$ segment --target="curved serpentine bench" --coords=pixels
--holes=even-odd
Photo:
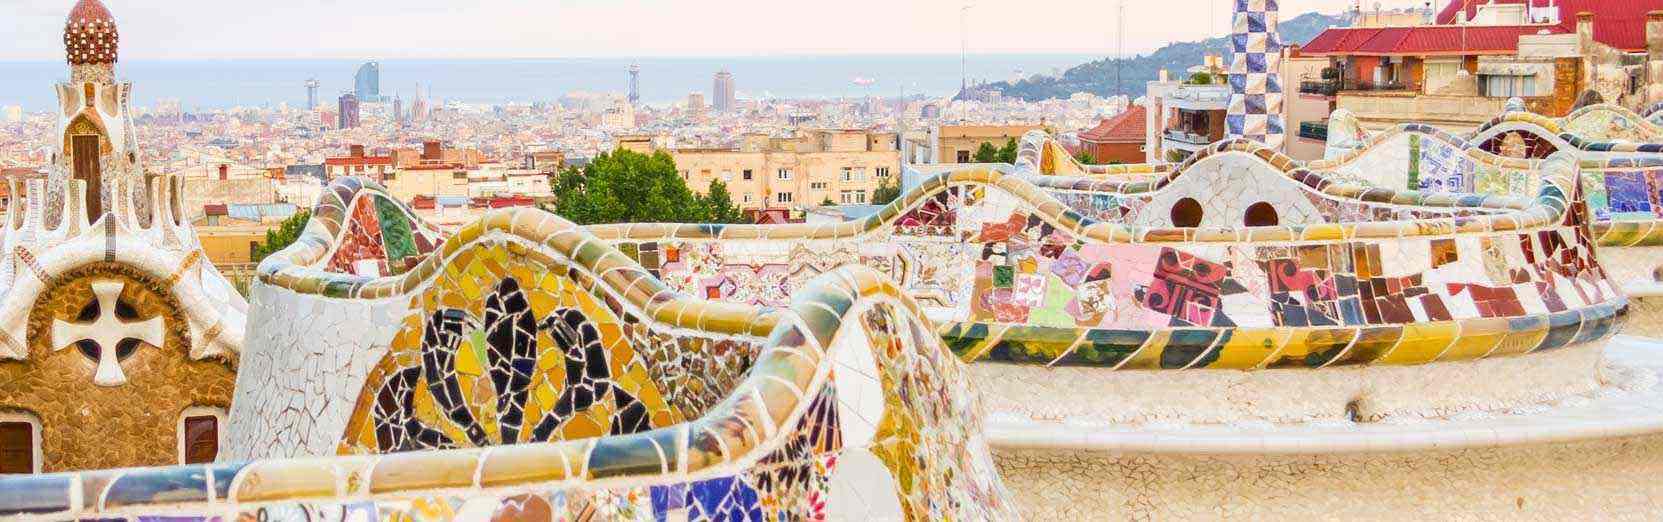
[[[1611,277],[1634,301],[1636,320],[1630,322],[1631,333],[1663,338],[1663,295],[1656,291],[1663,276],[1663,208],[1656,196],[1663,188],[1663,134],[1652,124],[1617,106],[1590,106],[1560,120],[1524,112],[1511,112],[1500,116],[1468,137],[1458,136],[1424,125],[1402,125],[1353,142],[1343,137],[1330,142],[1330,153],[1343,152],[1340,156],[1312,163],[1308,166],[1333,170],[1348,178],[1390,188],[1406,187],[1428,192],[1468,192],[1515,197],[1534,193],[1540,182],[1533,176],[1517,174],[1537,170],[1543,158],[1558,151],[1571,151],[1580,158],[1580,181],[1591,215],[1590,230],[1601,248],[1598,255]],[[1346,111],[1339,111],[1330,119],[1333,129],[1359,128]],[[1611,129],[1587,138],[1571,131],[1575,128],[1590,132],[1603,128]],[[1652,142],[1600,141],[1609,139],[1648,139]],[[1331,136],[1350,136],[1344,131]]]
[[[642,518],[707,520],[720,518],[1011,519],[1016,516],[982,439],[982,412],[961,365],[934,335],[913,300],[871,269],[846,266],[805,283],[789,306],[777,309],[709,302],[678,295],[622,254],[557,216],[528,210],[494,212],[437,244],[399,276],[364,277],[330,271],[331,256],[356,225],[342,222],[385,193],[349,182],[333,186],[297,243],[263,262],[254,290],[252,326],[230,418],[228,443],[218,464],[0,478],[0,515],[31,515],[52,519],[87,517],[205,516],[255,520],[402,519],[432,520]],[[414,230],[395,213],[379,213],[365,233],[383,234],[356,251],[366,256],[402,241]]]

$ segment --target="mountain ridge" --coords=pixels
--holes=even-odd
[[[1007,97],[1020,98],[1029,102],[1068,97],[1077,92],[1087,92],[1100,96],[1129,95],[1133,98],[1143,95],[1146,82],[1158,80],[1159,71],[1164,69],[1180,77],[1188,68],[1202,63],[1206,55],[1228,56],[1228,35],[1199,41],[1173,43],[1147,54],[1129,58],[1106,58],[1071,67],[1059,77],[1040,75],[1014,82],[1004,81],[979,85],[971,89],[998,92]],[[1283,21],[1278,25],[1284,43],[1303,45],[1328,28],[1348,26],[1351,17],[1344,14],[1333,15],[1311,12]],[[1120,82],[1116,81],[1117,67],[1120,73]]]

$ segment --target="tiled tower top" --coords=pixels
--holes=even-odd
[[[114,18],[106,7],[98,0],[80,0],[71,11],[67,19],[64,34],[64,39],[68,64],[75,65],[115,64],[118,57],[119,34]]]

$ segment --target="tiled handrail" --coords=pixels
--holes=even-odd
[[[1499,117],[1472,135],[1460,136],[1425,124],[1403,124],[1369,135],[1359,148],[1337,158],[1307,162],[1307,167],[1316,170],[1334,170],[1360,162],[1381,144],[1403,135],[1415,135],[1434,140],[1458,149],[1474,162],[1491,167],[1537,171],[1543,169],[1548,160],[1506,157],[1483,150],[1480,146],[1485,140],[1472,138],[1508,131],[1530,132],[1545,139],[1558,138],[1577,150],[1561,152],[1581,157],[1577,163],[1579,172],[1598,172],[1618,170],[1663,170],[1663,143],[1595,143],[1568,133],[1557,133],[1559,120],[1527,112],[1510,112]],[[1596,220],[1589,224],[1594,237],[1601,246],[1663,246],[1663,220],[1616,221]],[[1585,157],[1579,152],[1605,152],[1626,154],[1614,157]],[[1584,108],[1572,116],[1594,109],[1627,111],[1619,107],[1592,106]]]
[[[1015,165],[1018,171],[1038,173],[1047,176],[1059,175],[1066,176],[1107,176],[1114,177],[1160,175],[1169,174],[1175,165],[1167,163],[1148,163],[1101,165],[1083,165],[1047,132],[1035,130],[1025,134],[1020,141]]]
[[[450,493],[520,491],[686,482],[719,476],[754,465],[782,442],[783,431],[807,414],[817,390],[829,385],[832,342],[848,328],[860,328],[851,318],[866,303],[891,303],[914,320],[924,321],[917,305],[890,282],[867,267],[844,267],[820,276],[799,291],[789,308],[776,310],[696,300],[672,292],[620,252],[573,225],[550,214],[533,211],[497,211],[451,237],[417,269],[403,275],[373,279],[334,274],[308,268],[334,239],[323,236],[333,225],[316,219],[297,244],[268,258],[260,270],[264,283],[327,298],[377,299],[416,290],[450,255],[486,241],[504,240],[525,241],[582,269],[606,292],[642,310],[660,326],[692,330],[704,334],[759,336],[767,339],[752,370],[725,399],[697,419],[633,435],[470,449],[443,450],[381,455],[259,461],[0,478],[0,516],[30,514],[58,517],[97,515],[198,514],[223,513],[294,501],[330,503],[371,501]],[[955,480],[998,482],[994,476],[948,478]],[[938,340],[920,348],[946,351]],[[863,347],[880,351],[894,347]]]
[[[1574,156],[1563,154],[1540,164],[1545,182],[1534,199],[1464,195],[1427,194],[1393,190],[1334,180],[1254,141],[1235,140],[1217,143],[1200,152],[1170,174],[1151,180],[1124,182],[1107,179],[1039,177],[1011,174],[999,168],[978,167],[933,176],[877,213],[862,220],[822,225],[797,224],[789,225],[631,224],[590,226],[588,230],[604,240],[697,239],[830,239],[851,237],[880,229],[948,188],[980,185],[995,186],[1026,201],[1045,222],[1080,237],[1106,243],[1172,244],[1181,243],[1227,244],[1270,241],[1303,242],[1448,236],[1458,234],[1533,230],[1561,223],[1575,177]],[[1340,223],[1276,227],[1208,228],[1145,227],[1088,220],[1046,193],[1041,187],[1124,193],[1153,192],[1169,185],[1194,164],[1215,154],[1248,153],[1264,160],[1290,179],[1328,197],[1380,204],[1505,211],[1499,214],[1407,221]]]

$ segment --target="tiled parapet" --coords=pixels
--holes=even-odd
[[[674,293],[631,259],[560,218],[533,210],[501,211],[463,228],[402,274],[375,278],[334,273],[327,262],[346,229],[329,215],[348,216],[376,187],[354,186],[322,204],[302,240],[264,262],[254,296],[256,322],[231,418],[231,458],[343,453],[364,455],[302,460],[262,460],[232,468],[222,482],[188,483],[126,511],[92,501],[74,504],[71,513],[288,514],[277,509],[367,509],[375,517],[420,511],[442,519],[471,520],[505,510],[568,516],[712,519],[734,515],[812,518],[1005,519],[1013,515],[981,437],[981,412],[960,364],[934,334],[913,300],[872,269],[844,266],[802,286],[790,304],[769,308],[710,302]],[[64,483],[92,491],[106,484],[86,475],[43,477],[0,490]],[[148,478],[192,473],[175,469],[132,472]]]
[[[1555,118],[1523,111],[1506,112],[1479,127],[1467,137],[1476,143],[1482,143],[1506,133],[1520,125],[1534,126],[1546,131],[1548,136],[1556,136],[1577,148],[1592,152],[1659,152],[1658,144],[1663,143],[1663,127],[1654,119],[1656,111],[1646,113],[1654,116],[1644,116],[1619,105],[1597,104],[1580,108],[1563,117]]]
[[[887,208],[863,221],[818,225],[746,226],[639,224],[589,227],[597,236],[619,245],[684,293],[763,304],[781,303],[807,276],[830,267],[859,263],[885,272],[922,303],[956,351],[967,360],[1134,370],[1304,368],[1372,364],[1405,365],[1517,355],[1599,340],[1611,333],[1627,306],[1594,259],[1579,205],[1570,204],[1576,166],[1569,155],[1541,164],[1535,174],[1549,180],[1530,198],[1437,194],[1389,190],[1343,181],[1248,141],[1216,143],[1167,175],[1147,180],[1034,176],[981,167],[934,176]],[[1267,207],[1275,226],[1244,226],[1243,221]],[[1190,219],[1202,226],[1177,226]]]
[[[1174,166],[1166,163],[1151,164],[1083,165],[1047,132],[1035,130],[1025,134],[1019,142],[1017,158],[1015,165],[1018,171],[1048,176],[1083,177],[1105,176],[1119,177],[1160,176],[1170,174]]]
[[[1310,168],[1332,170],[1342,176],[1386,187],[1440,193],[1477,193],[1498,196],[1524,196],[1535,192],[1541,183],[1535,174],[1546,156],[1564,150],[1579,157],[1580,186],[1591,215],[1590,232],[1602,249],[1601,257],[1614,282],[1622,286],[1652,282],[1654,272],[1663,262],[1659,247],[1663,247],[1663,207],[1657,196],[1663,189],[1663,133],[1619,106],[1590,106],[1560,120],[1524,112],[1506,113],[1470,136],[1457,136],[1422,125],[1403,125],[1366,138],[1359,149],[1333,159],[1310,163]],[[1619,127],[1626,132],[1607,130],[1592,138],[1567,130],[1575,126],[1593,133],[1596,128]],[[1652,142],[1595,141],[1599,139],[1648,139]]]

